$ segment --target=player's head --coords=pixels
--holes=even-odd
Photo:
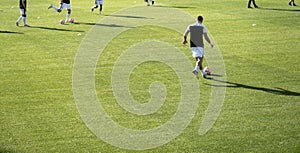
[[[197,20],[202,23],[203,21],[203,17],[202,16],[198,16]]]

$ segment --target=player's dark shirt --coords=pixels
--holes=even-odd
[[[20,9],[26,9],[27,2],[28,1],[24,0],[25,6],[23,6],[23,0],[19,0],[19,3]]]
[[[61,2],[68,4],[70,4],[70,0],[64,0]]]
[[[191,32],[190,39],[190,47],[202,47],[204,46],[203,41],[203,27],[201,26],[190,26],[190,34]]]

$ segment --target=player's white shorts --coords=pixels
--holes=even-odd
[[[26,15],[26,10],[24,9],[20,9],[20,14],[25,15]]]
[[[62,4],[59,9],[62,10],[65,8],[69,10],[71,9],[71,5],[70,4],[62,3]]]
[[[192,51],[192,53],[193,55],[191,56],[196,57],[203,57],[204,55],[204,48],[202,47],[191,47]]]
[[[95,5],[103,5],[103,0],[95,0]]]

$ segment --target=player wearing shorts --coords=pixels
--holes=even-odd
[[[198,78],[199,78],[198,74],[199,70],[200,70],[203,77],[206,78],[206,74],[207,75],[203,70],[202,61],[203,63],[204,54],[204,50],[203,35],[205,39],[213,48],[213,44],[210,40],[207,34],[206,27],[202,24],[203,20],[203,18],[202,16],[198,16],[197,21],[195,24],[192,24],[188,26],[184,34],[184,39],[182,43],[185,45],[187,42],[187,37],[190,32],[190,45],[193,55],[192,55],[196,60],[196,64],[194,70],[191,72]]]
[[[145,0],[145,1],[147,4],[147,6],[150,6],[149,0]],[[154,4],[154,0],[150,0],[152,4],[153,6]]]
[[[24,27],[25,26],[30,26],[26,24],[26,13],[27,1],[25,0],[19,0],[20,12],[21,15],[16,22],[16,25],[19,26],[19,24],[23,18]]]
[[[100,6],[99,11],[100,16],[102,14],[103,4],[103,0],[95,0],[95,6],[93,6],[91,10],[92,10],[93,13],[94,9],[98,8],[98,6]]]
[[[60,0],[60,6],[59,8],[55,6],[52,4],[48,7],[48,9],[52,8],[58,12],[60,13],[64,8],[66,8],[68,12],[67,11],[66,20],[64,21],[68,22],[71,14],[71,9],[70,0]]]

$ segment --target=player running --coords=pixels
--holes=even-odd
[[[93,6],[91,10],[93,13],[94,9],[98,8],[98,6],[100,6],[99,11],[99,15],[103,14],[102,13],[103,5],[103,0],[95,0],[95,6]]]
[[[52,8],[58,12],[59,13],[65,8],[66,8],[68,12],[67,11],[66,20],[64,21],[68,22],[71,14],[71,9],[70,0],[60,0],[60,6],[59,8],[55,6],[52,4],[48,7],[48,9]]]
[[[29,27],[30,26],[26,24],[26,13],[27,1],[25,0],[19,0],[20,12],[21,15],[16,22],[16,26],[19,26],[20,21],[23,19],[23,22],[25,27]]]
[[[185,45],[187,42],[187,37],[190,32],[190,45],[193,55],[193,56],[196,60],[196,64],[194,70],[191,72],[198,78],[199,78],[198,73],[199,69],[201,71],[202,77],[206,78],[207,73],[203,71],[203,67],[202,64],[204,56],[204,50],[203,35],[205,39],[208,43],[209,43],[211,47],[213,47],[213,43],[210,40],[207,34],[206,27],[202,24],[203,20],[203,17],[198,15],[197,22],[188,26],[184,34],[184,39],[182,43]]]

